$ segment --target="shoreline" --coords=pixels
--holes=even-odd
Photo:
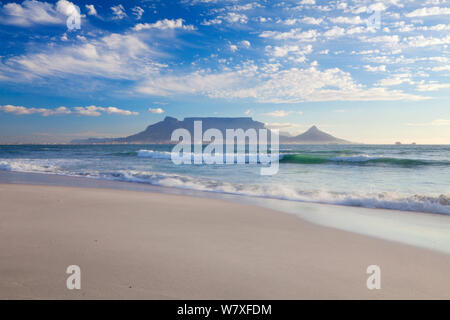
[[[301,219],[314,224],[381,239],[405,244],[440,252],[450,255],[450,216],[443,214],[385,209],[379,208],[370,208],[288,200],[267,198],[235,194],[153,185],[145,183],[100,179],[86,177],[70,176],[51,173],[36,173],[5,171],[0,171],[0,183],[43,185],[52,186],[70,186],[86,188],[100,189],[104,188],[116,190],[125,190],[187,196],[199,198],[215,199],[256,206],[296,216]]]
[[[450,255],[316,225],[295,216],[252,205],[217,199],[149,192],[95,188],[0,184],[0,198],[2,203],[0,231],[0,299],[43,299],[47,298],[82,299],[128,298],[141,299],[393,299],[450,299],[448,270]],[[82,290],[65,289],[66,267],[75,264],[80,265],[82,272]],[[381,266],[381,290],[368,290],[366,268],[374,264]]]

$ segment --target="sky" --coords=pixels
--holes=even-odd
[[[162,1],[154,0],[128,1],[43,1],[31,0],[11,2],[7,0],[0,3],[0,143],[56,143],[89,137],[117,137],[136,133],[167,116],[177,117],[206,116],[251,117],[283,132],[299,134],[313,125],[340,138],[363,143],[402,143],[450,144],[450,0],[393,0],[377,1],[355,0],[330,1],[312,0],[278,1],[195,0]]]

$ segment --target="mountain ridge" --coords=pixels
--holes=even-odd
[[[202,131],[212,128],[219,129],[225,138],[226,129],[243,129],[244,131],[250,129],[261,129],[265,128],[264,123],[254,120],[250,117],[189,117],[179,120],[177,118],[166,116],[163,120],[148,126],[145,130],[129,136],[120,138],[93,138],[78,140],[72,140],[71,143],[76,144],[144,144],[148,143],[157,144],[174,144],[175,142],[170,140],[172,132],[177,129],[182,128],[187,129],[193,136],[194,121],[202,120]],[[280,143],[289,144],[351,144],[351,142],[337,138],[320,130],[314,125],[305,132],[296,136],[290,136],[280,135]]]

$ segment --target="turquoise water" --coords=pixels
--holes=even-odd
[[[348,145],[344,146],[328,145],[280,145],[280,171],[274,176],[260,176],[260,164],[186,165],[175,165],[170,159],[171,146],[163,145],[21,145],[19,146],[0,146],[0,170],[23,172],[32,172],[134,182],[171,187],[205,191],[246,195],[259,197],[321,203],[433,213],[450,214],[450,146],[394,145]]]

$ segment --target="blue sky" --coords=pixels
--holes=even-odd
[[[75,138],[94,136],[120,136],[134,133],[167,116],[250,116],[282,131],[298,134],[314,124],[335,135],[349,140],[370,143],[392,143],[396,141],[424,143],[450,143],[450,0],[324,1],[317,0],[275,1],[191,0],[169,1],[0,1],[0,142],[65,142]],[[67,19],[80,20],[79,28],[68,28]]]

